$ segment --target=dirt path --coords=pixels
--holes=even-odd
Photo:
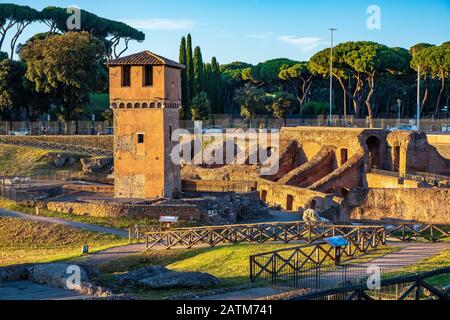
[[[95,253],[89,255],[72,261],[74,263],[78,264],[82,266],[98,266],[104,263],[123,258],[125,258],[132,255],[142,253],[145,249],[145,244],[133,244],[130,245],[112,248],[102,251]]]
[[[128,238],[128,232],[126,231],[110,228],[105,227],[97,225],[66,220],[60,218],[39,216],[31,215],[12,211],[0,208],[0,216],[7,217],[11,217],[34,221],[69,226],[75,228],[101,233],[114,235],[123,238]]]

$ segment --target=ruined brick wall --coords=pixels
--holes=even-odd
[[[375,189],[410,188],[418,188],[427,187],[426,183],[414,180],[407,179],[386,175],[374,173],[369,173],[366,175],[367,185],[369,189]]]
[[[347,199],[341,216],[343,220],[350,218],[355,219],[375,220],[386,219],[406,221],[415,221],[423,223],[450,224],[450,189],[371,189],[369,190],[356,190],[351,193]]]
[[[285,210],[297,212],[310,208],[314,208],[320,212],[328,210],[334,206],[333,196],[306,189],[283,185],[271,182],[259,180],[258,183],[258,190],[260,194],[261,200],[269,205],[279,205]]]
[[[443,135],[427,135],[427,139],[429,144],[433,147],[437,149],[438,153],[443,157],[448,160],[450,160],[450,134],[445,134],[447,135],[441,134]]]
[[[364,169],[363,167],[365,158],[364,154],[355,154],[352,158],[341,167],[336,170],[329,175],[318,181],[309,187],[308,189],[320,192],[330,193],[334,193],[343,196],[348,191],[354,188],[361,187],[363,186],[363,181]]]
[[[316,156],[310,161],[293,170],[283,177],[282,179],[278,180],[278,183],[293,186],[304,188],[308,187],[317,181],[323,178],[329,174],[337,168],[335,148],[331,146],[324,146]]]
[[[251,192],[256,190],[257,186],[256,182],[248,181],[232,181],[210,180],[182,180],[182,187],[184,192]]]
[[[200,208],[194,205],[162,205],[158,206],[144,205],[137,205],[122,203],[92,202],[93,203],[71,202],[50,202],[46,204],[48,210],[57,212],[106,218],[125,217],[148,218],[158,220],[161,215],[177,216],[182,220],[194,220],[202,219],[205,214]]]
[[[387,139],[389,146],[389,150],[392,156],[391,159],[390,170],[402,173],[402,174],[406,173],[425,172],[446,175],[450,175],[450,161],[442,156],[435,147],[431,146],[428,142],[426,134],[422,133],[401,131],[403,132],[394,132],[389,134]]]
[[[114,187],[113,185],[109,186],[99,185],[85,185],[73,184],[69,184],[63,186],[64,189],[76,192],[89,192],[98,193],[113,194],[114,192]]]

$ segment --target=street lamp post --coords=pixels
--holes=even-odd
[[[398,126],[400,126],[401,122],[401,111],[402,101],[401,99],[397,99],[398,107]]]
[[[329,122],[329,126],[332,126],[332,117],[333,99],[333,49],[334,35],[334,31],[336,31],[338,30],[334,28],[330,28],[331,37],[330,64],[330,107]]]

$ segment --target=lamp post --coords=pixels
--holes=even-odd
[[[332,117],[333,99],[333,49],[334,35],[334,31],[336,31],[338,30],[334,28],[330,28],[331,37],[330,64],[330,107],[329,122],[329,126],[332,126]]]
[[[397,99],[398,107],[398,126],[400,126],[401,120],[401,111],[402,101],[401,99]]]

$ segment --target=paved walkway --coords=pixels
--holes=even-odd
[[[12,211],[0,208],[0,216],[17,218],[39,222],[43,222],[48,223],[69,226],[75,228],[82,229],[90,231],[97,232],[114,235],[123,238],[128,238],[128,232],[126,231],[110,228],[92,224],[78,222],[66,220],[60,218],[39,216],[31,215]]]
[[[136,254],[142,253],[145,249],[145,244],[134,244],[130,245],[111,248],[106,250],[91,254],[81,258],[74,260],[73,262],[82,266],[98,266],[104,263],[123,258]]]
[[[80,300],[87,299],[90,297],[81,295],[65,289],[53,288],[41,285],[34,284],[29,281],[20,281],[18,282],[14,282],[0,283],[0,300],[21,300],[25,301],[36,300]]]

